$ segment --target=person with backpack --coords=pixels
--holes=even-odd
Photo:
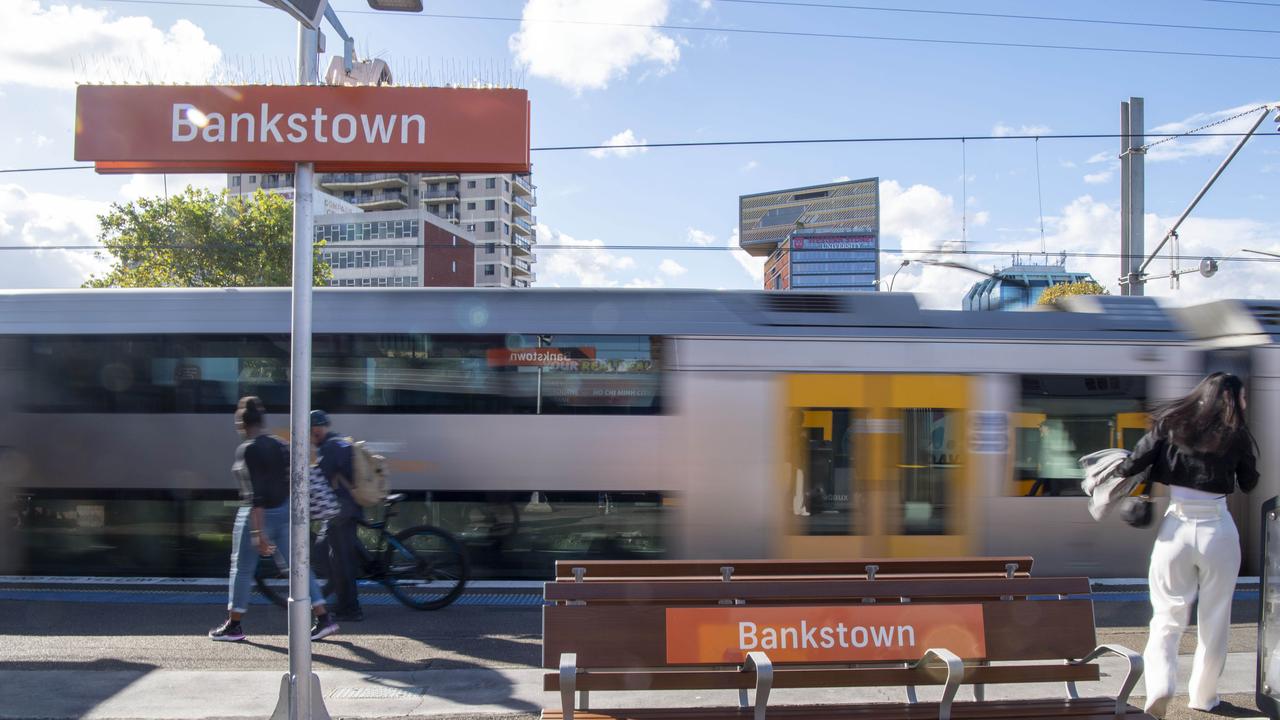
[[[330,586],[336,595],[334,614],[339,621],[363,621],[363,613],[359,602],[357,584],[360,563],[357,532],[358,522],[363,516],[363,509],[353,496],[352,489],[355,476],[353,444],[350,440],[332,431],[329,417],[324,410],[312,410],[310,421],[312,443],[317,447],[317,467],[334,492],[340,508],[336,515],[324,521],[320,535],[321,544],[328,549]]]
[[[207,633],[211,640],[240,642],[245,639],[241,621],[248,608],[249,596],[260,556],[287,557],[289,550],[289,446],[279,438],[265,431],[266,411],[261,399],[248,395],[239,401],[235,415],[235,424],[244,441],[237,447],[232,472],[239,486],[241,501],[233,528],[230,562],[228,616],[223,624]],[[340,629],[328,612],[318,583],[313,573],[309,579],[314,618],[311,635],[313,641],[335,634]]]
[[[1146,692],[1145,712],[1164,718],[1176,689],[1180,637],[1189,623],[1192,606],[1196,604],[1198,640],[1189,683],[1189,707],[1208,712],[1219,704],[1218,685],[1227,657],[1231,609],[1241,558],[1240,537],[1225,500],[1238,487],[1248,493],[1257,485],[1256,444],[1246,424],[1247,397],[1243,382],[1235,375],[1216,371],[1204,379],[1187,395],[1157,408],[1152,414],[1151,429],[1138,442],[1130,457],[1115,469],[1120,476],[1132,477],[1150,469],[1150,480],[1170,486],[1170,502],[1160,525],[1152,553],[1149,574],[1149,593],[1153,611],[1149,639],[1144,652]]]

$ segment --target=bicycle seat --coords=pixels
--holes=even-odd
[[[403,493],[392,493],[387,496],[384,501],[386,505],[390,506],[405,500],[408,496]]]

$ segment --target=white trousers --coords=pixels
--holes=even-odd
[[[1198,639],[1189,686],[1189,706],[1206,711],[1218,704],[1218,684],[1226,662],[1231,606],[1241,558],[1238,532],[1223,499],[1209,500],[1173,500],[1162,521],[1152,555],[1149,573],[1150,598],[1153,608],[1149,640],[1144,653],[1146,700],[1146,711],[1164,716],[1168,702],[1176,692],[1178,647],[1181,636],[1189,621],[1192,606],[1198,596],[1197,625]]]

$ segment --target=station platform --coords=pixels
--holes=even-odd
[[[88,718],[92,720],[221,720],[270,717],[288,663],[285,612],[266,603],[252,605],[243,623],[249,639],[241,643],[214,643],[205,634],[224,618],[225,580],[1,577],[0,596],[0,720]],[[374,586],[361,588],[366,620],[344,624],[337,636],[312,644],[314,664],[331,717],[356,719],[509,720],[538,718],[539,709],[556,705],[559,696],[541,691],[541,582],[477,581],[455,605],[433,613],[408,610]],[[1221,687],[1226,704],[1216,716],[1187,709],[1184,696],[1175,701],[1168,720],[1208,720],[1213,717],[1260,717],[1253,702],[1259,597],[1257,578],[1242,578],[1235,596],[1228,663]],[[1141,580],[1102,581],[1094,585],[1098,640],[1142,650],[1150,615],[1145,585]],[[594,707],[714,706],[735,704],[734,693],[594,693]],[[901,687],[803,691],[804,702],[901,701]],[[1058,697],[1064,688],[1055,686],[988,686],[988,697]],[[1124,675],[1121,665],[1106,659],[1101,682],[1080,684],[1082,696],[1113,693]],[[1184,635],[1180,659],[1184,686],[1194,646],[1194,630]],[[777,690],[772,703],[800,702],[800,695]]]

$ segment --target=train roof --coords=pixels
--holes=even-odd
[[[478,333],[633,334],[696,336],[921,337],[1139,341],[1172,341],[1200,338],[1220,303],[1175,312],[1146,297],[1070,297],[1065,311],[1000,312],[921,309],[913,295],[905,293],[814,293],[747,291],[589,289],[539,289],[517,290],[417,288],[375,289],[322,288],[314,292],[313,330],[318,333],[346,332],[471,334]],[[0,334],[89,334],[288,333],[291,303],[289,289],[231,289],[15,291],[0,292]],[[1248,310],[1255,322],[1269,316],[1269,342],[1275,342],[1277,303],[1232,300]]]
[[[1207,344],[1222,347],[1244,347],[1256,345],[1274,344],[1280,341],[1280,301],[1256,300],[1222,300],[1195,306],[1176,309],[1175,313],[1179,321],[1194,338]]]

